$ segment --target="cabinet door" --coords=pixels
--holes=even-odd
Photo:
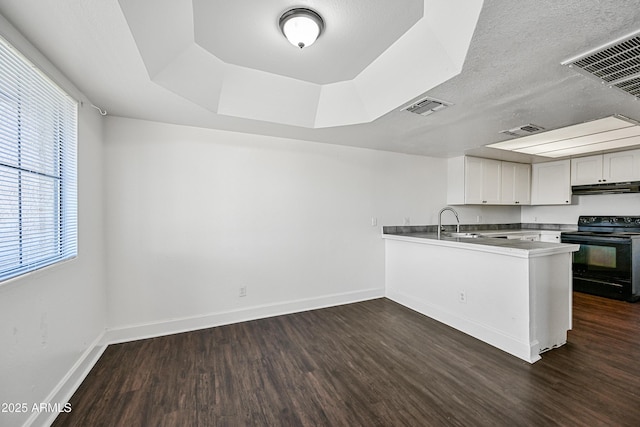
[[[482,159],[482,195],[483,197],[482,204],[500,204],[501,200],[501,162],[497,160],[486,159]]]
[[[517,164],[516,170],[515,189],[514,193],[517,204],[524,204],[528,205],[531,201],[531,165],[527,164]]]
[[[603,155],[603,182],[613,182],[636,181],[640,180],[640,150],[633,150],[621,152],[611,153]]]
[[[497,160],[471,157],[465,157],[465,204],[500,204],[501,180],[501,162]]]
[[[563,160],[551,162],[534,164],[532,167],[532,184],[531,205],[538,205],[571,204],[570,160]]]
[[[484,159],[472,157],[465,157],[465,171],[464,169],[465,178],[464,189],[465,187],[465,204],[481,204],[483,201],[483,161]]]
[[[501,169],[501,178],[502,182],[501,201],[502,204],[530,204],[531,178],[531,166],[526,164],[507,162],[502,162]]]
[[[603,161],[603,155],[596,155],[594,156],[583,157],[571,159],[571,185],[584,185],[602,183]]]
[[[549,231],[542,231],[540,235],[540,241],[545,242],[557,243],[561,243],[561,232]]]

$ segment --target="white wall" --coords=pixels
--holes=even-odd
[[[608,195],[573,196],[572,205],[549,206],[522,206],[522,223],[547,223],[568,224],[577,225],[579,215],[592,215],[596,216],[605,215],[621,215],[640,216],[640,194],[612,194]]]
[[[378,224],[402,222],[404,215],[424,222],[430,209],[443,204],[444,191],[423,185],[434,171],[444,174],[444,163],[438,160],[322,144],[110,117],[106,132],[109,325],[114,328],[239,311],[250,318],[261,307],[274,307],[274,312],[384,295],[384,250],[380,236],[380,226],[371,226],[371,217],[377,218]],[[247,296],[240,299],[238,289],[247,286]]]
[[[400,225],[407,216],[413,224],[433,224],[446,199],[446,160],[307,142],[110,117],[106,127],[107,227],[109,302],[109,324],[112,329],[148,325],[110,337],[116,341],[274,314],[384,295],[384,247],[380,235],[380,225]],[[519,209],[506,214],[510,222],[519,222]],[[239,287],[247,286],[247,297],[239,298]],[[371,218],[377,218],[378,226],[371,226]],[[483,211],[477,208],[469,210],[472,214]]]
[[[77,375],[64,382],[68,374],[78,373],[73,367],[90,357],[106,326],[106,292],[104,276],[104,246],[103,231],[102,118],[95,110],[85,105],[79,109],[78,144],[79,250],[75,259],[0,283],[0,403],[28,403],[28,413],[0,413],[0,425],[19,425],[37,419],[36,424],[41,424],[50,414],[31,413],[32,405],[43,402],[60,403],[55,399],[67,399]],[[2,35],[49,74],[73,96],[82,100],[82,95],[31,46],[25,41],[9,23],[0,17]]]

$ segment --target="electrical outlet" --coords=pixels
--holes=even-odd
[[[377,218],[373,217],[371,219],[371,226],[376,226],[377,224]]]
[[[479,223],[481,223],[482,219],[482,216],[480,215],[479,214],[476,218],[476,222]]]
[[[465,303],[467,302],[467,298],[466,291],[462,290],[458,292],[458,298],[460,303]]]
[[[247,287],[245,286],[243,286],[239,288],[239,297],[246,297],[247,295]]]
[[[404,217],[403,225],[405,226],[409,226],[410,224],[410,217]]]

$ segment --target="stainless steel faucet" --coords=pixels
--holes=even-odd
[[[451,211],[455,216],[456,217],[457,225],[456,232],[459,233],[460,231],[460,223],[458,213],[452,208],[447,206],[440,210],[439,214],[438,215],[438,221],[437,238],[439,239],[441,238],[442,224],[442,213],[447,210]]]

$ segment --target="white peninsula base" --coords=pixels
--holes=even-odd
[[[540,360],[541,353],[566,343],[568,330],[572,328],[572,288],[571,255],[579,246],[534,242],[527,246],[506,247],[507,242],[497,242],[498,239],[486,239],[485,245],[478,240],[472,242],[439,240],[391,235],[384,235],[386,252],[386,292],[388,298],[505,351],[530,363]]]

